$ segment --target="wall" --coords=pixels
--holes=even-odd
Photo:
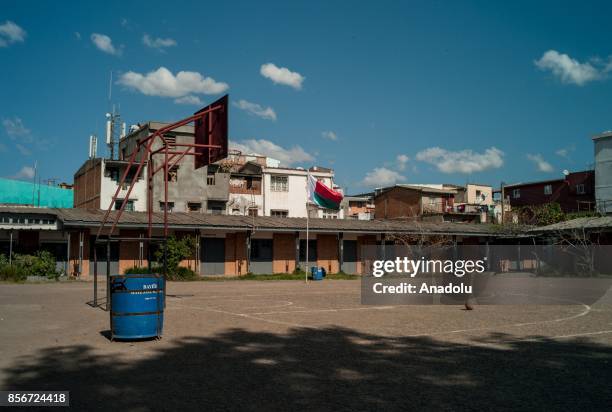
[[[494,204],[492,191],[492,187],[485,185],[469,184],[466,186],[467,196],[467,204],[473,204],[492,205]],[[480,191],[485,195],[485,199],[483,202],[481,198],[476,196],[476,191]]]
[[[265,168],[263,172],[263,185],[265,216],[270,216],[271,210],[288,210],[288,217],[307,217],[307,211],[306,207],[307,197],[307,171],[285,168]],[[288,192],[271,191],[271,175],[288,176]],[[313,176],[324,179],[321,181],[328,187],[333,187],[333,177],[332,173],[312,172]],[[322,210],[316,211],[318,218],[323,216]]]
[[[93,209],[100,209],[100,203],[101,178],[102,172],[102,160],[99,158],[95,159],[88,159],[74,175],[74,207],[78,208]]]
[[[125,170],[125,165],[119,168],[119,174],[118,181],[113,180],[108,172],[109,162],[107,159],[102,159],[101,168],[100,185],[100,199],[98,208],[106,210],[111,203],[117,189],[120,180]],[[134,211],[147,211],[147,190],[146,186],[147,166],[144,166],[141,171],[140,177],[136,182],[130,194],[129,199],[134,201]],[[129,182],[123,186],[118,195],[118,201],[126,197],[129,187]]]
[[[273,273],[291,273],[295,270],[296,248],[295,234],[276,233],[273,237]]]
[[[595,140],[595,197],[598,203],[598,209],[605,213],[612,213],[612,135],[607,135],[609,136],[599,138]]]
[[[375,197],[374,201],[375,205],[374,215],[376,219],[407,217],[417,216],[420,215],[421,209],[420,203],[421,195],[419,191],[395,187]]]
[[[317,237],[317,266],[322,267],[329,273],[336,273],[339,271],[338,240],[337,235],[333,234],[319,234]]]
[[[29,205],[35,205],[41,207],[48,207],[69,208],[73,207],[73,189],[63,189],[56,186],[49,186],[43,183],[39,184],[23,181],[10,179],[0,178],[0,204]]]
[[[191,202],[201,204],[201,212],[206,212],[208,199],[225,202],[228,200],[229,186],[229,174],[223,173],[215,173],[215,185],[207,185],[208,166],[195,170],[194,156],[186,155],[178,162],[177,182],[168,182],[168,202],[174,202],[174,211],[184,212],[188,210],[186,205]],[[156,122],[150,122],[144,127],[121,140],[120,145],[121,156],[128,156],[135,147],[135,142],[167,124]],[[164,199],[164,177],[163,170],[156,173],[153,179],[153,211],[162,211],[160,204]],[[176,142],[190,144],[194,142],[194,126],[181,126],[166,135],[173,136]],[[163,162],[163,155],[158,154],[153,158],[154,168],[159,167]],[[158,137],[153,145],[153,151],[163,146],[161,141]],[[177,147],[176,150],[182,151],[186,147]]]
[[[568,212],[573,212],[578,211],[579,202],[585,202],[580,205],[581,209],[588,208],[588,204],[594,202],[595,198],[595,176],[593,171],[579,172],[571,173],[564,179],[530,183],[529,184],[508,186],[504,188],[505,196],[510,198],[510,203],[513,208],[518,207],[551,203],[559,203],[563,211]],[[584,184],[586,193],[584,194],[577,194],[575,186],[579,184]],[[552,186],[552,194],[548,195],[544,194],[544,188],[547,184]],[[516,199],[513,195],[513,189],[520,189],[520,197]]]

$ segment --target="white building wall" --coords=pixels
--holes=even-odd
[[[264,194],[263,205],[265,216],[271,216],[271,210],[288,210],[288,217],[307,217],[307,177],[308,173],[306,170],[279,168],[265,168],[263,171],[263,192]],[[288,177],[288,191],[272,191],[271,184],[273,175]],[[311,174],[316,178],[321,179],[324,184],[329,187],[333,187],[333,173],[325,172],[312,172]],[[317,217],[321,218],[330,212],[311,206],[311,217]],[[342,218],[343,213],[340,210],[338,218]]]
[[[258,216],[264,216],[263,207],[263,197],[261,194],[255,195],[245,194],[229,193],[229,197],[227,205],[227,215],[248,215],[248,211],[250,207],[257,207],[258,211]]]
[[[130,199],[134,200],[134,211],[147,211],[147,207],[146,172],[147,174],[146,166],[143,166],[140,179],[136,183],[130,194]],[[100,205],[102,209],[107,209],[109,206],[118,186],[116,182],[109,177],[105,176],[106,166],[106,161],[104,158],[102,165],[101,181],[100,200]],[[118,196],[118,199],[124,199],[129,188],[129,184],[127,184],[125,189],[121,190]]]

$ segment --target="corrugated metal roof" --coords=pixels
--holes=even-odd
[[[575,219],[541,227],[531,229],[530,232],[543,232],[564,231],[580,229],[594,230],[599,229],[612,229],[612,216],[604,216],[602,217],[588,217]]]
[[[309,229],[318,232],[392,233],[419,233],[459,235],[500,236],[506,235],[496,225],[450,222],[427,222],[408,220],[370,220],[328,219],[310,218],[309,223]],[[175,229],[224,229],[243,230],[252,229],[264,231],[305,231],[307,218],[258,217],[187,213],[168,213],[168,226]],[[105,211],[101,210],[77,209],[27,208],[0,207],[0,213],[34,213],[55,215],[67,227],[97,226],[102,221]],[[148,215],[144,212],[124,212],[119,223],[119,227],[146,227],[148,223]],[[163,224],[163,213],[153,213],[153,225],[160,228]],[[112,212],[109,221],[113,220],[116,212]]]

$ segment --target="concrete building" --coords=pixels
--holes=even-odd
[[[343,211],[344,218],[348,219],[369,220],[373,219],[374,217],[375,204],[373,198],[375,193],[367,193],[351,196],[345,196],[340,204]]]
[[[607,214],[612,213],[612,131],[608,131],[593,137],[595,153],[595,197],[597,205],[597,210]]]
[[[168,171],[168,209],[172,212],[186,212],[224,214],[229,196],[229,183],[230,175],[217,165],[211,165],[195,170],[194,156],[184,156],[179,163]],[[154,122],[148,122],[136,129],[120,140],[119,145],[119,156],[121,160],[127,160],[136,146],[137,141],[167,125],[166,123]],[[194,144],[194,126],[187,125],[175,129],[171,132],[166,133],[164,137],[171,148],[173,142]],[[162,211],[164,207],[164,177],[161,172],[156,174],[153,179],[153,211]],[[154,164],[148,167],[154,167],[160,165],[159,155],[153,159]],[[161,148],[161,142],[157,140],[151,150],[155,150]]]
[[[74,207],[89,209],[107,209],[118,187],[122,176],[127,168],[128,162],[124,160],[114,160],[102,158],[94,158],[86,161],[74,175]],[[141,176],[146,176],[146,164],[140,176],[131,192],[125,209],[129,211],[146,211],[147,205],[146,179]],[[120,190],[118,199],[113,205],[113,210],[118,210],[127,193],[129,185],[125,183]],[[133,165],[127,177],[130,182],[136,171],[137,167]]]
[[[275,167],[264,167],[263,172],[263,206],[265,216],[286,217],[306,217],[308,212],[310,217],[319,218],[342,219],[344,215],[342,210],[336,211],[319,208],[313,205],[307,206],[307,177],[309,173],[331,189],[335,187],[333,180],[334,175],[333,170],[315,166],[308,170],[301,168]]]
[[[391,187],[377,190],[374,198],[376,219],[388,219],[421,217],[425,215],[441,215],[453,212],[454,198],[457,193],[456,189],[435,188],[424,185],[404,185],[402,184]]]

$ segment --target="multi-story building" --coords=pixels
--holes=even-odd
[[[122,176],[128,166],[128,162],[123,160],[114,160],[102,158],[93,158],[86,161],[74,175],[74,207],[89,209],[107,209],[118,187]],[[146,176],[146,164],[143,168],[143,172],[136,182],[131,192],[125,209],[129,211],[146,211],[147,198],[146,181],[142,176]],[[113,209],[119,209],[128,191],[129,184],[124,184],[120,189],[119,196],[113,205]],[[138,167],[132,166],[130,173],[128,173],[127,180],[131,181]]]
[[[333,170],[316,166],[309,169],[284,167],[280,166],[279,161],[268,157],[257,155],[244,155],[238,152],[232,152],[228,158],[220,163],[220,168],[230,169],[229,194],[229,200],[227,206],[227,213],[234,215],[291,217],[306,217],[308,212],[310,217],[331,218],[342,218],[344,214],[343,210],[333,211],[320,208],[313,205],[307,205],[307,177],[309,173],[329,187],[334,187],[333,179],[334,175]]]
[[[340,204],[343,211],[344,218],[348,219],[369,220],[373,219],[374,217],[375,204],[373,198],[375,193],[367,193],[351,196],[345,196]]]
[[[168,171],[168,210],[173,211],[220,214],[225,212],[229,191],[229,174],[217,165],[211,165],[196,169],[194,156],[185,156],[178,163]],[[148,122],[134,130],[120,140],[119,145],[119,156],[121,160],[127,160],[136,146],[137,141],[167,125],[166,123],[154,122]],[[172,149],[172,143],[179,143],[194,144],[194,126],[186,125],[165,133],[164,137]],[[155,174],[153,178],[152,203],[154,211],[162,211],[164,207],[164,177],[161,172]],[[147,166],[155,168],[157,163],[162,161],[158,156],[153,158],[153,165]],[[158,139],[152,147],[153,151],[161,147],[161,143]]]
[[[549,180],[513,184],[504,186],[502,195],[509,203],[513,209],[529,206],[536,206],[551,203],[558,203],[563,211],[567,213],[574,212],[595,210],[595,173],[591,170],[569,173],[562,178]]]
[[[597,205],[597,210],[602,213],[612,213],[612,131],[608,131],[593,137],[595,152],[595,197]]]
[[[426,215],[442,215],[453,212],[454,200],[457,193],[457,189],[428,187],[428,185],[408,185],[400,184],[392,187],[384,188],[377,190],[374,198],[376,219],[386,219],[401,218],[420,217]]]

